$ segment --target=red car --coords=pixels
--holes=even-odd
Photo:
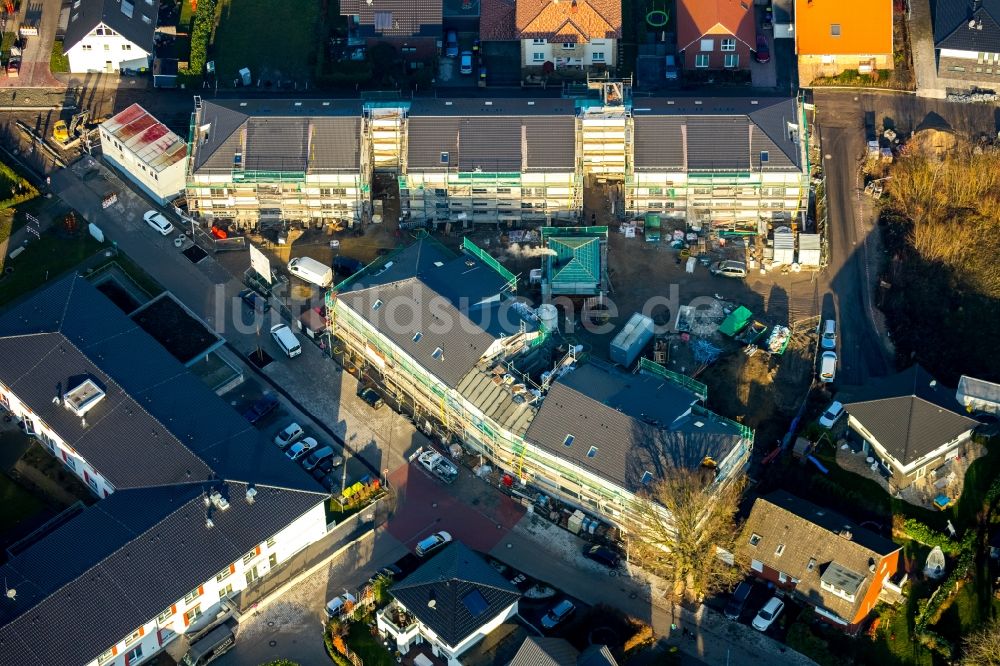
[[[767,63],[770,59],[769,46],[765,35],[761,34],[756,37],[755,59],[760,63]]]

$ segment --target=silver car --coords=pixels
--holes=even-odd
[[[731,260],[716,262],[709,268],[712,274],[726,277],[741,278],[745,278],[748,273],[746,264],[742,262]]]

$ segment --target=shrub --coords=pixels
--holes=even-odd
[[[894,519],[894,531],[910,539],[931,547],[939,547],[946,553],[954,553],[963,545],[943,533],[929,527],[920,521],[912,518],[902,518],[897,515]]]
[[[349,660],[338,650],[335,640],[340,641],[340,645],[343,646],[343,638],[339,635],[334,636],[330,630],[324,630],[324,642],[327,653],[333,662],[339,666],[353,666]]]
[[[194,17],[190,40],[191,44],[188,70],[198,77],[204,74],[207,58],[208,48],[215,22],[216,8],[216,0],[200,0]]]

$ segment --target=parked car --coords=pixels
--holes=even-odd
[[[826,351],[821,355],[820,372],[820,381],[826,383],[833,383],[836,374],[837,358],[836,352],[831,351]]]
[[[267,313],[271,308],[270,304],[266,298],[252,289],[246,289],[238,293],[244,304],[251,309],[261,313]]]
[[[564,599],[551,608],[541,619],[540,623],[545,630],[552,630],[567,619],[571,615],[575,612],[576,606],[569,599]]]
[[[283,449],[296,441],[304,435],[304,431],[299,424],[293,422],[280,431],[274,438],[274,443]]]
[[[359,395],[363,401],[367,403],[371,408],[376,410],[380,408],[384,405],[384,402],[377,392],[371,388],[366,388]]]
[[[326,611],[329,619],[340,618],[353,611],[357,599],[352,594],[345,592],[345,593],[329,601],[326,606]]]
[[[414,550],[418,556],[423,557],[452,541],[451,535],[447,532],[442,531],[431,535],[418,542]]]
[[[251,424],[255,425],[261,421],[278,407],[279,403],[278,399],[274,396],[270,394],[265,394],[242,414]]]
[[[294,461],[302,458],[319,445],[316,439],[311,437],[305,437],[305,438],[294,444],[286,450],[286,456]]]
[[[749,581],[741,581],[733,592],[731,597],[724,610],[724,615],[731,620],[738,620],[742,612],[753,589],[753,584]]]
[[[668,80],[676,80],[679,78],[679,74],[676,62],[676,56],[672,54],[665,56],[665,78]]]
[[[473,68],[473,57],[471,51],[464,51],[461,53],[460,66],[460,74],[464,75],[468,75],[472,74]]]
[[[719,275],[725,277],[744,278],[748,275],[746,263],[732,260],[726,260],[713,263],[710,268],[710,272],[714,275]]]
[[[174,228],[171,222],[163,215],[157,211],[153,210],[149,210],[144,215],[144,219],[147,224],[164,236],[168,235],[174,231]]]
[[[273,338],[281,350],[290,358],[300,355],[302,350],[297,337],[286,324],[277,324],[270,329]]]
[[[336,273],[345,277],[350,277],[364,268],[364,263],[357,259],[347,256],[338,255],[333,260],[332,267]]]
[[[834,350],[836,347],[836,341],[837,337],[836,332],[836,324],[835,320],[831,319],[825,321],[823,332],[821,338],[821,348],[829,350]]]
[[[446,42],[445,53],[446,57],[453,58],[458,56],[459,52],[459,47],[457,33],[455,30],[448,30],[446,37]]]
[[[589,545],[583,551],[583,555],[587,558],[598,563],[610,568],[615,569],[620,565],[620,556],[612,550],[604,546],[598,545]]]
[[[833,401],[824,413],[819,419],[819,424],[826,428],[832,428],[834,424],[844,413],[844,405],[839,401]]]
[[[334,454],[332,447],[326,446],[321,448],[316,449],[305,458],[302,464],[304,469],[308,471],[315,469],[320,462],[332,458]]]
[[[767,63],[770,59],[770,55],[768,42],[766,36],[762,34],[759,34],[756,39],[755,59],[760,63]]]
[[[752,623],[753,628],[762,632],[766,631],[774,622],[783,610],[784,604],[782,600],[775,596],[771,598],[757,614]]]

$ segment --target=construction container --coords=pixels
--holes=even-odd
[[[579,534],[586,516],[579,510],[577,510],[569,516],[567,524],[568,530],[574,534]]]
[[[620,332],[616,335],[610,345],[610,357],[612,361],[626,367],[630,367],[645,347],[653,337],[655,325],[652,319],[639,313],[635,313]]]
[[[773,247],[774,252],[772,262],[775,265],[791,264],[795,262],[795,235],[790,231],[786,232],[777,232],[774,234]]]
[[[803,266],[819,267],[821,259],[820,238],[820,234],[799,234],[798,263]]]

